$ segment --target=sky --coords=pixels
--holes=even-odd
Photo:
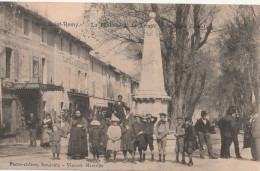
[[[127,73],[131,74],[135,71],[139,72],[138,67],[140,68],[140,62],[138,61],[130,60],[125,56],[121,54],[115,54],[117,53],[107,51],[108,47],[102,48],[98,47],[98,43],[95,39],[91,38],[86,39],[82,37],[82,31],[83,27],[79,26],[83,23],[83,18],[84,10],[89,8],[90,3],[74,2],[33,2],[17,2],[20,4],[34,11],[50,20],[55,23],[65,23],[63,22],[71,23],[75,23],[79,25],[77,27],[67,26],[62,25],[61,27],[72,34],[88,44],[95,49],[91,53],[91,54],[98,57],[105,62],[110,63],[121,70]],[[231,15],[230,5],[221,6],[221,11],[217,15],[214,21],[215,25],[214,24],[214,29],[218,29],[224,23],[226,19],[230,17]],[[211,34],[208,41],[214,40],[217,34]],[[95,24],[95,19],[98,14],[97,12],[92,18],[92,20]],[[99,51],[99,54],[94,53]],[[114,45],[109,45],[112,46]]]

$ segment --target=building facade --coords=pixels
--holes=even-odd
[[[0,61],[1,89],[0,93],[1,123],[5,128],[5,135],[16,135],[18,130],[22,127],[23,122],[22,117],[28,118],[30,113],[34,113],[37,119],[39,128],[43,119],[48,112],[53,116],[59,114],[64,109],[69,109],[73,114],[77,108],[84,113],[88,112],[90,108],[97,106],[108,106],[113,104],[119,94],[123,95],[123,99],[131,108],[132,104],[132,94],[133,90],[131,90],[132,81],[130,76],[112,66],[105,63],[89,54],[92,48],[88,45],[45,18],[30,10],[15,3],[6,2],[2,2],[0,6]]]

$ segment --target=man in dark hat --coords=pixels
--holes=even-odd
[[[132,128],[131,128],[134,135],[134,159],[135,157],[136,148],[138,147],[138,149],[140,157],[139,162],[143,162],[142,153],[142,152],[145,148],[146,143],[145,145],[144,132],[144,125],[142,121],[141,122],[142,116],[138,114],[135,115],[135,119],[136,121],[132,124]]]
[[[118,95],[118,101],[115,102],[113,106],[113,110],[115,114],[116,117],[119,118],[120,122],[125,116],[124,108],[125,109],[127,108],[126,104],[122,101],[122,97],[123,99],[122,95]]]
[[[221,138],[221,149],[220,156],[221,158],[225,158],[227,159],[231,157],[230,154],[230,147],[232,143],[232,141],[234,141],[235,151],[237,158],[241,158],[239,151],[238,142],[237,138],[238,130],[236,118],[237,115],[236,114],[237,110],[235,106],[231,105],[228,109],[226,113],[226,116],[223,117],[219,120],[218,125],[220,130]]]
[[[147,115],[146,113],[146,118],[144,120],[144,136],[146,144],[145,148],[143,152],[143,160],[145,160],[145,156],[147,148],[148,144],[151,151],[151,160],[154,161],[154,155],[153,151],[154,149],[153,142],[154,124],[156,123],[157,119],[157,117],[153,116],[152,115],[148,113]]]
[[[201,111],[201,118],[196,122],[195,127],[196,135],[198,135],[199,141],[200,152],[200,156],[203,160],[205,158],[204,153],[203,145],[206,144],[207,146],[209,157],[209,158],[213,159],[217,159],[217,156],[214,154],[212,146],[210,137],[211,129],[210,121],[206,118],[207,116],[207,115],[206,111]]]
[[[169,132],[169,126],[166,116],[167,118],[167,114],[163,113],[160,113],[160,119],[157,123],[155,127],[155,134],[157,138],[157,142],[158,148],[159,158],[158,162],[162,162],[161,157],[163,153],[163,162],[165,162],[166,149],[167,137],[167,136]]]
[[[182,163],[185,164],[184,148],[184,144],[185,132],[185,128],[183,122],[183,118],[179,116],[178,118],[177,116],[177,123],[178,123],[176,127],[176,133],[174,134],[176,138],[176,144],[175,148],[176,158],[176,163],[179,163],[179,153],[183,154],[182,155]]]

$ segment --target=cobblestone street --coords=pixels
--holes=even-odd
[[[62,139],[61,160],[52,160],[51,158],[52,156],[51,149],[45,149],[41,147],[28,147],[28,144],[10,145],[5,147],[1,146],[0,155],[1,155],[0,159],[1,167],[4,169],[39,169],[41,166],[41,169],[68,169],[72,170],[77,169],[86,169],[90,170],[101,169],[106,170],[108,169],[119,170],[176,170],[180,171],[185,170],[193,170],[228,171],[233,170],[242,171],[246,170],[255,171],[259,171],[260,167],[260,163],[251,160],[251,156],[250,149],[241,149],[243,140],[241,134],[239,138],[240,142],[240,148],[243,159],[236,159],[235,156],[233,143],[231,149],[231,154],[233,158],[229,159],[209,159],[207,155],[205,159],[199,159],[199,151],[194,152],[194,166],[192,167],[185,166],[181,164],[174,163],[175,157],[174,150],[175,144],[175,140],[173,139],[168,140],[167,145],[166,163],[150,162],[150,154],[148,150],[147,155],[147,160],[143,163],[137,162],[136,164],[128,163],[122,163],[123,159],[123,154],[120,152],[117,157],[117,163],[110,162],[104,165],[104,158],[102,155],[100,158],[100,163],[93,163],[93,159],[91,154],[86,158],[82,160],[72,160],[66,156],[68,139]],[[214,151],[219,155],[220,143],[220,138],[219,134],[212,135],[212,140]],[[155,144],[155,159],[158,160],[156,141]],[[26,152],[22,154],[18,152],[23,147]],[[139,159],[138,152],[135,158]]]

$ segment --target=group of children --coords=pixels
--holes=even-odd
[[[144,117],[138,114],[134,115],[135,120],[132,124],[131,117],[127,117],[121,120],[120,120],[114,115],[112,115],[109,126],[106,133],[107,138],[105,156],[105,163],[109,162],[109,158],[113,155],[113,162],[117,162],[116,161],[117,152],[122,151],[124,156],[124,163],[127,162],[127,151],[131,156],[132,160],[131,161],[132,163],[136,163],[135,158],[135,153],[138,148],[140,157],[139,160],[141,162],[145,161],[146,152],[148,145],[151,151],[151,161],[154,161],[154,156],[153,149],[154,151],[153,140],[154,140],[153,135],[155,129],[155,134],[157,138],[158,147],[159,153],[159,162],[165,162],[165,158],[167,135],[169,131],[169,125],[166,119],[166,114],[160,113],[160,120],[153,129],[156,122],[158,117],[154,117],[150,114],[148,114]],[[101,149],[104,144],[102,144],[102,129],[100,129],[100,123],[98,120],[94,120],[90,123],[91,127],[89,131],[89,135],[90,149],[94,157],[94,162],[99,162],[99,156],[102,150]],[[163,161],[161,157],[163,153]]]
[[[151,161],[154,161],[154,148],[153,143],[154,139],[153,134],[155,134],[157,141],[159,156],[158,162],[165,162],[167,136],[169,132],[169,125],[166,119],[166,113],[160,113],[160,119],[157,123],[157,117],[152,116],[151,114],[147,114],[144,117],[138,114],[134,115],[135,120],[133,123],[128,119],[119,120],[116,116],[112,115],[106,134],[107,139],[106,143],[102,140],[104,137],[100,122],[95,119],[90,123],[89,136],[89,140],[90,150],[92,153],[94,158],[94,162],[99,162],[99,155],[103,152],[105,157],[105,163],[109,162],[109,158],[113,155],[113,162],[117,162],[116,161],[117,152],[122,151],[124,156],[124,163],[127,162],[127,151],[131,156],[131,162],[135,164],[135,155],[137,148],[140,156],[138,161],[142,162],[145,161],[146,152],[148,145],[151,152]],[[189,160],[188,166],[193,166],[192,155],[194,150],[198,149],[198,145],[196,139],[194,127],[190,118],[185,118],[184,124],[182,118],[178,116],[177,120],[178,124],[176,127],[176,145],[175,149],[176,155],[176,162],[179,163],[179,155],[180,153],[182,156],[181,164],[186,164],[185,159],[185,153],[187,153]],[[50,142],[52,149],[53,155],[53,159],[59,159],[61,137],[66,137],[66,135],[60,130],[58,125],[54,124],[53,126],[53,130],[50,137]],[[102,151],[103,150],[104,145],[105,145],[105,151]],[[57,158],[55,158],[55,154],[57,154]]]

